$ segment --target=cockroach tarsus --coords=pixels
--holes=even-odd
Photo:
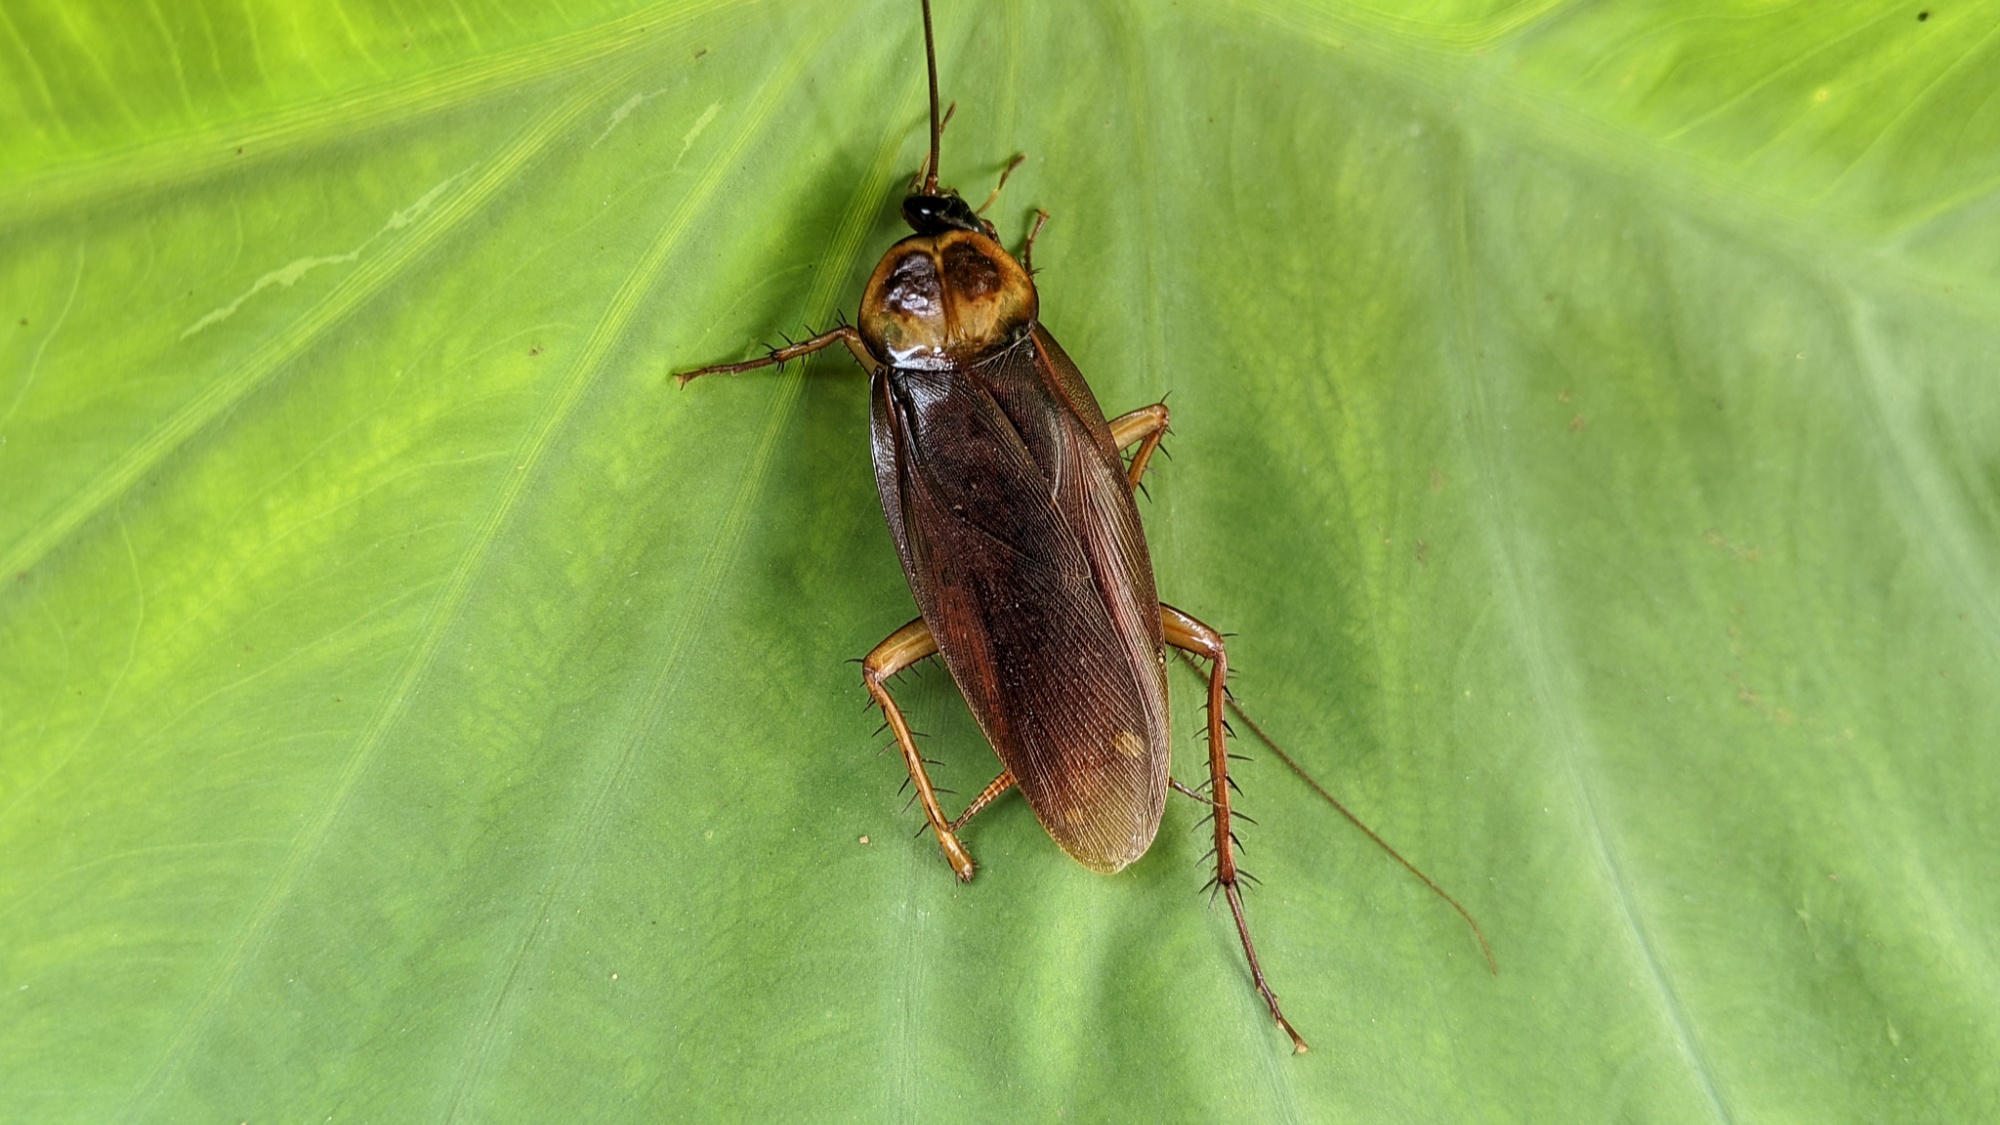
[[[1023,157],[1015,156],[978,209],[938,183],[940,139],[953,110],[941,113],[930,3],[922,0],[930,115],[929,147],[900,209],[913,233],[889,248],[868,282],[856,320],[767,351],[761,358],[686,371],[678,381],[780,365],[839,343],[870,376],[872,460],[887,522],[921,615],[890,634],[861,660],[864,685],[904,760],[908,786],[954,875],[970,881],[976,868],[958,833],[973,817],[1011,789],[1020,789],[1043,827],[1067,853],[1094,871],[1116,872],[1149,850],[1171,788],[1207,805],[1216,873],[1209,886],[1228,903],[1256,991],[1297,1052],[1308,1050],[1266,979],[1243,908],[1228,763],[1229,663],[1223,634],[1159,599],[1134,495],[1172,420],[1163,402],[1107,420],[1080,372],[1040,322],[1031,251],[1048,214],[1038,210],[1017,261],[983,216]],[[954,819],[946,815],[913,732],[887,687],[898,674],[933,655],[941,657],[1004,768]],[[1171,779],[1166,649],[1207,662],[1206,725],[1209,776],[1203,793]],[[1374,840],[1472,921],[1456,902],[1357,820]],[[1352,821],[1353,815],[1308,777],[1316,790]]]

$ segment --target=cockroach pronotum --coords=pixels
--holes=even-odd
[[[921,616],[891,633],[862,660],[865,686],[893,733],[929,825],[956,877],[970,881],[976,868],[958,834],[967,821],[1010,788],[1020,788],[1042,826],[1066,852],[1091,870],[1115,873],[1145,853],[1157,833],[1170,787],[1208,805],[1213,822],[1215,886],[1227,899],[1257,993],[1299,1053],[1308,1046],[1287,1019],[1261,968],[1242,905],[1225,742],[1228,664],[1223,636],[1187,613],[1160,602],[1133,493],[1168,428],[1169,411],[1158,403],[1107,421],[1082,375],[1042,324],[1031,266],[1033,243],[1048,214],[1038,211],[1017,261],[982,214],[1000,191],[976,209],[938,180],[941,114],[930,2],[922,0],[931,117],[929,151],[900,210],[914,233],[889,248],[866,285],[857,320],[748,361],[704,367],[678,376],[679,382],[780,364],[842,343],[870,376],[872,461],[887,522]],[[907,722],[885,686],[892,675],[939,654],[1004,769],[955,819],[945,815]],[[1166,647],[1207,660],[1208,783],[1202,792],[1171,779]]]

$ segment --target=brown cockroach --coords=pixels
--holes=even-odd
[[[1157,833],[1170,786],[1210,806],[1217,887],[1227,899],[1256,990],[1298,1053],[1307,1049],[1265,978],[1248,928],[1239,883],[1224,727],[1228,665],[1223,636],[1187,613],[1160,602],[1133,492],[1169,425],[1164,403],[1107,420],[1082,375],[1042,324],[1029,262],[1045,213],[1038,212],[1018,262],[999,242],[993,226],[954,191],[937,184],[941,118],[929,0],[922,0],[931,115],[929,152],[900,210],[914,233],[889,248],[866,285],[855,327],[844,325],[746,362],[709,366],[677,376],[679,381],[776,365],[842,343],[870,375],[872,461],[884,512],[921,616],[893,632],[863,659],[865,686],[894,735],[930,827],[957,878],[970,881],[976,868],[957,833],[969,819],[1010,788],[1020,788],[1042,826],[1067,853],[1093,871],[1115,873],[1146,853]],[[939,654],[1004,768],[956,819],[946,817],[906,720],[885,686],[892,675]],[[1207,725],[1209,779],[1206,793],[1183,787],[1170,776],[1166,646],[1208,660]]]

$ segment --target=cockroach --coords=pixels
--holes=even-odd
[[[1159,403],[1107,420],[1083,376],[1041,322],[1031,252],[1047,213],[1038,211],[1017,261],[982,214],[1000,189],[976,210],[953,189],[939,187],[940,109],[930,2],[922,0],[930,108],[929,151],[901,206],[912,233],[888,249],[867,283],[856,324],[837,327],[752,360],[705,367],[678,375],[678,382],[772,366],[843,344],[870,376],[872,463],[887,523],[921,615],[883,639],[862,661],[865,688],[893,733],[931,830],[957,879],[972,880],[976,866],[958,835],[966,822],[1009,789],[1019,788],[1046,832],[1072,857],[1094,871],[1114,874],[1144,854],[1156,836],[1170,787],[1207,804],[1213,821],[1214,886],[1227,899],[1257,992],[1298,1053],[1308,1045],[1287,1019],[1259,963],[1242,901],[1225,740],[1228,658],[1221,633],[1159,599],[1134,493],[1169,427],[1169,410]],[[890,677],[935,654],[940,655],[1004,769],[955,819],[946,816],[904,716],[886,687]],[[1208,781],[1204,793],[1171,779],[1166,647],[1207,660]]]

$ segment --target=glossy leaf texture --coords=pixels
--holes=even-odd
[[[865,384],[845,357],[676,390],[668,376],[850,315],[924,145],[920,36],[913,2],[579,4],[559,14],[491,3],[125,7],[17,0],[0,21],[0,1109],[7,1120],[638,1120],[1969,1121],[2000,1111],[2000,769],[1999,6],[1317,2],[939,3],[947,179],[979,199],[1013,152],[1030,155],[991,214],[1011,241],[1040,206],[1043,318],[1114,413],[1169,395],[1177,428],[1143,505],[1164,598],[1231,633],[1238,698],[1276,737],[1482,920],[1502,970],[1490,977],[1460,922],[1262,752],[1240,766],[1252,918],[1272,980],[1315,1052],[1293,1059],[1252,995],[1226,914],[1206,902],[1196,806],[1176,801],[1150,855],[1112,879],[1070,863],[1011,798],[966,831],[982,874],[961,888],[917,829],[850,661],[912,615],[867,468]],[[960,801],[998,768],[934,665],[898,688]],[[1176,672],[1177,775],[1200,777],[1196,679]]]

